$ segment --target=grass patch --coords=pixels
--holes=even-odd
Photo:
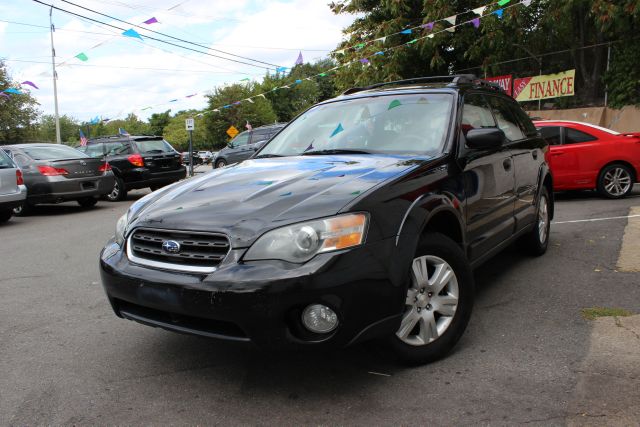
[[[587,320],[594,320],[600,317],[627,317],[632,315],[633,313],[627,310],[619,308],[612,308],[594,307],[589,308],[585,308],[581,310],[581,315]]]

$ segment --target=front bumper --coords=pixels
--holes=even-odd
[[[174,331],[237,341],[250,341],[262,347],[279,349],[293,345],[307,345],[341,347],[378,336],[392,333],[397,329],[404,304],[404,284],[390,279],[388,264],[395,247],[393,238],[346,251],[322,254],[303,265],[272,261],[238,263],[244,250],[232,250],[216,272],[202,276],[152,269],[137,265],[129,261],[121,248],[111,241],[103,250],[100,262],[102,281],[111,305],[118,316]],[[328,334],[313,334],[303,327],[300,318],[303,308],[312,303],[326,304],[336,312],[340,322],[337,329]]]

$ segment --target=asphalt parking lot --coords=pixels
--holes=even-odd
[[[118,216],[147,191],[132,192],[124,203],[99,203],[95,209],[85,211],[72,203],[40,208],[34,216],[13,219],[0,228],[0,425],[173,424],[273,424],[277,425],[324,424],[409,424],[450,425],[473,424],[514,424],[563,425],[576,416],[596,417],[600,414],[575,412],[577,386],[589,348],[592,323],[581,316],[580,309],[596,306],[617,307],[640,313],[640,273],[621,272],[616,267],[628,218],[575,222],[570,221],[628,216],[631,207],[640,206],[640,185],[625,200],[607,201],[590,192],[559,194],[548,254],[540,258],[530,258],[510,248],[476,271],[477,301],[470,325],[454,352],[442,361],[418,368],[399,367],[371,346],[360,346],[327,354],[267,354],[252,347],[175,334],[115,318],[99,283],[98,254],[104,242],[111,236]],[[627,379],[631,387],[640,388],[640,378],[632,376]],[[602,389],[614,386],[603,377]],[[625,406],[640,405],[631,399]]]

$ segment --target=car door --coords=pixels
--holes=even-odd
[[[5,194],[12,194],[18,192],[18,189],[16,175],[16,167],[13,162],[5,152],[0,149],[0,195]]]
[[[483,149],[471,149],[464,144],[466,133],[471,129],[496,127],[497,125],[488,102],[482,94],[469,93],[465,95],[461,122],[460,149],[459,157],[463,168],[463,183],[466,199],[467,234],[469,245],[469,259],[473,261],[480,258],[511,237],[514,232],[515,177],[511,152],[506,143],[498,147]]]
[[[246,131],[236,136],[231,142],[231,146],[226,154],[228,164],[235,163],[244,160],[243,156],[244,152],[248,149],[247,145],[249,144],[250,132]]]
[[[562,145],[555,148],[552,152],[552,172],[554,166],[558,174],[559,184],[557,188],[568,189],[578,189],[595,188],[596,184],[597,175],[599,171],[598,157],[598,149],[600,144],[598,138],[586,132],[567,126],[561,127]]]
[[[543,149],[546,145],[544,141],[539,135],[535,127],[527,115],[516,102],[505,97],[489,96],[489,100],[498,126],[504,132],[507,139],[506,147],[511,151],[515,180],[514,215],[516,222],[516,231],[523,229],[535,220],[536,210],[536,198],[539,181],[540,169],[544,161],[544,153]]]

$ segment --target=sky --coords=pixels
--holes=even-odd
[[[95,117],[114,119],[121,118],[132,112],[144,119],[156,112],[206,108],[205,95],[215,87],[240,81],[245,78],[260,81],[269,68],[272,74],[277,66],[292,67],[301,51],[306,63],[325,57],[343,38],[342,30],[354,20],[353,16],[332,14],[327,0],[67,0],[75,4],[155,31],[200,44],[210,49],[190,45],[136,27],[143,40],[122,36],[121,30],[53,9],[59,112],[85,122]],[[13,80],[20,82],[29,80],[40,88],[29,90],[39,103],[43,114],[53,114],[54,106],[49,19],[50,8],[31,0],[0,0],[0,56],[4,61]],[[45,3],[125,29],[133,26],[91,12],[61,0],[40,0]],[[268,65],[235,57],[231,58],[254,65],[238,63],[211,56],[231,57],[211,49],[215,49],[272,64]],[[152,40],[146,36],[165,40],[211,54],[194,52]],[[74,56],[84,52],[89,60],[83,62]],[[160,22],[149,25],[141,23],[153,17]]]

